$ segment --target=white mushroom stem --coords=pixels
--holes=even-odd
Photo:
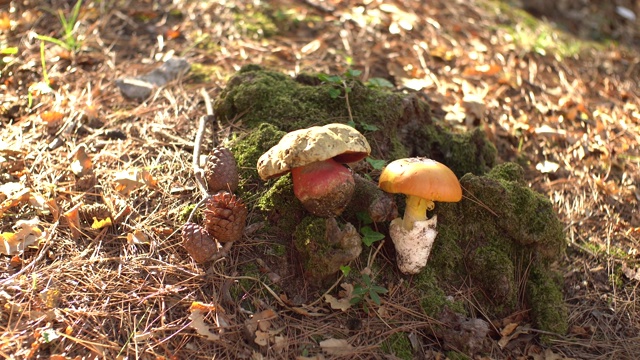
[[[418,273],[425,267],[435,239],[437,234],[436,228],[437,222],[437,216],[434,215],[431,219],[414,222],[411,229],[407,230],[403,224],[403,219],[397,218],[391,222],[389,232],[396,250],[396,257],[399,270],[406,274],[414,274]]]
[[[410,231],[413,227],[415,222],[427,220],[426,214],[427,210],[432,210],[434,207],[434,202],[417,196],[407,195],[406,206],[403,221],[403,226],[405,230]]]

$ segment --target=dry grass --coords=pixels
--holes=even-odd
[[[331,310],[316,293],[309,293],[311,306],[299,309],[285,300],[265,272],[244,273],[273,241],[249,233],[234,247],[228,257],[206,266],[195,265],[179,244],[184,207],[199,201],[190,163],[197,119],[206,112],[198,93],[203,87],[214,97],[229,77],[244,64],[258,63],[293,75],[305,70],[340,74],[351,61],[352,67],[362,69],[364,78],[426,79],[424,91],[437,108],[460,103],[467,91],[491,89],[482,100],[488,108],[482,120],[450,124],[454,128],[484,127],[500,151],[501,159],[525,163],[530,184],[551,199],[565,224],[570,245],[565,261],[556,266],[563,273],[572,329],[567,336],[552,336],[548,345],[539,345],[533,329],[502,349],[497,344],[500,321],[495,319],[487,357],[496,358],[548,356],[543,348],[568,357],[587,359],[632,359],[640,350],[640,313],[638,307],[638,279],[630,279],[621,268],[637,266],[640,238],[639,193],[640,171],[640,104],[638,91],[640,72],[638,49],[607,47],[562,59],[524,47],[543,37],[516,26],[518,37],[530,36],[530,42],[515,42],[504,11],[493,11],[495,4],[396,2],[401,12],[370,11],[355,2],[330,1],[335,7],[332,13],[296,0],[283,5],[244,1],[143,1],[85,2],[73,35],[82,41],[82,51],[75,55],[45,41],[45,69],[53,84],[51,93],[39,93],[28,88],[44,79],[39,43],[33,33],[62,38],[59,21],[50,9],[68,9],[74,4],[58,0],[29,5],[18,0],[0,7],[0,49],[16,46],[20,50],[8,64],[1,64],[0,157],[0,183],[19,182],[55,203],[62,213],[80,202],[106,204],[114,214],[125,213],[116,225],[94,231],[86,223],[81,236],[74,240],[68,225],[54,213],[40,216],[46,234],[39,244],[13,259],[5,256],[0,259],[0,332],[0,355],[7,358],[41,358],[56,354],[68,358],[265,358],[286,359],[322,353],[317,342],[327,338],[344,338],[356,349],[343,359],[391,359],[379,347],[397,331],[410,334],[415,355],[443,359],[445,352],[435,333],[441,325],[421,312],[418,295],[403,280],[379,279],[390,291],[368,315],[359,308],[343,312]],[[117,77],[141,75],[156,67],[159,60],[172,54],[186,57],[192,64],[204,64],[204,81],[192,73],[157,91],[151,99],[140,103],[124,100],[113,82]],[[244,323],[253,315],[270,308],[278,312],[269,329],[284,342],[261,347],[255,344]],[[86,189],[71,171],[68,156],[79,144],[85,144],[92,158],[96,184]],[[156,187],[144,186],[127,195],[114,190],[113,182],[119,171],[146,168],[158,182]],[[212,342],[192,330],[189,307],[195,301],[217,306],[204,319],[221,340]],[[10,231],[16,220],[35,216],[35,208],[23,203],[3,214],[0,231]],[[276,33],[270,37],[255,31],[259,12],[268,12]],[[241,118],[207,138],[224,139],[243,130]],[[389,24],[413,20],[413,30],[390,34]],[[456,297],[465,298],[472,313],[482,315],[471,294],[460,289]],[[148,243],[129,243],[126,235],[138,230],[148,237]],[[47,112],[63,113],[62,121],[48,125],[41,116]],[[500,68],[497,76],[473,68],[488,62]],[[535,169],[546,160],[559,165],[556,171],[545,173]],[[393,261],[377,254],[377,268],[394,267]],[[262,216],[251,211],[248,224],[259,224]],[[351,266],[360,270],[367,265],[358,263]],[[61,147],[49,147],[58,138]]]

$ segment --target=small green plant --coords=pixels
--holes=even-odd
[[[370,157],[367,157],[365,160],[373,169],[378,170],[382,170],[385,166],[387,163],[387,161],[383,159],[374,159]]]
[[[349,102],[349,95],[352,90],[352,85],[355,80],[356,82],[362,73],[362,71],[353,69],[349,69],[342,75],[335,75],[319,74],[318,77],[322,82],[335,85],[329,89],[329,95],[332,99],[336,99],[342,96],[344,96],[349,116],[349,120],[346,124],[355,128],[360,127],[362,131],[367,131],[371,132],[379,130],[377,126],[361,122],[356,123],[353,118]],[[378,78],[369,79],[367,86],[373,87],[378,86],[387,86],[383,85],[386,80]],[[373,79],[374,81],[375,86],[369,85]],[[392,84],[387,81],[392,87]]]
[[[385,236],[383,234],[372,229],[369,225],[373,223],[373,221],[369,215],[365,212],[358,212],[356,215],[359,220],[360,220],[362,225],[360,229],[360,232],[362,236],[362,242],[367,246],[371,246],[375,242],[382,240]]]
[[[77,52],[81,47],[81,43],[74,32],[76,27],[80,9],[82,4],[82,0],[78,0],[74,6],[71,13],[68,17],[60,10],[58,10],[58,14],[59,20],[62,26],[63,33],[62,40],[52,37],[44,35],[37,35],[36,38],[42,41],[53,43],[60,46],[73,53]]]
[[[365,226],[361,227],[360,232],[362,235],[362,241],[365,245],[370,246],[375,242],[382,240],[385,236],[382,234],[374,230],[369,226]]]
[[[367,274],[362,274],[360,282],[354,286],[353,292],[353,296],[350,301],[350,304],[354,305],[362,303],[364,311],[369,313],[368,301],[367,299],[371,300],[374,303],[379,306],[381,305],[381,301],[380,294],[384,294],[388,292],[388,290],[382,286],[374,285],[369,275]]]

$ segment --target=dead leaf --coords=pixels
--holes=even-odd
[[[482,65],[478,65],[473,67],[466,67],[462,74],[464,76],[471,76],[475,77],[480,76],[491,76],[496,74],[502,71],[502,66],[498,65],[491,65],[486,64]]]
[[[211,332],[208,325],[204,322],[204,318],[205,314],[212,311],[216,311],[217,307],[215,305],[200,303],[202,302],[193,302],[189,309],[190,313],[189,318],[192,322],[188,325],[192,328],[195,329],[198,334],[205,336],[209,340],[214,341],[218,341],[220,338],[220,336]]]
[[[560,167],[561,166],[557,163],[545,160],[545,161],[536,165],[536,169],[542,173],[555,173]]]
[[[86,147],[84,144],[79,146],[70,154],[69,158],[71,162],[70,166],[72,171],[76,176],[80,177],[91,173],[93,164],[86,152]]]
[[[149,237],[143,232],[139,230],[136,230],[132,233],[127,234],[127,242],[129,245],[138,244],[150,244]]]
[[[320,48],[321,44],[321,42],[319,39],[315,39],[301,48],[300,51],[302,54],[307,55],[312,53],[316,51]]]
[[[92,229],[102,229],[102,228],[111,226],[112,224],[111,218],[108,217],[104,219],[98,219],[95,217],[93,217],[93,222],[91,226]]]
[[[80,228],[80,223],[79,210],[83,205],[83,203],[79,203],[73,207],[69,210],[63,214],[63,217],[69,226],[71,233],[72,239],[77,240],[80,236],[81,233]]]
[[[127,195],[132,191],[145,186],[153,188],[157,186],[157,182],[149,172],[145,170],[135,170],[133,171],[128,171],[117,173],[114,178],[115,186],[115,190],[125,195]]]
[[[257,345],[261,346],[265,346],[268,345],[269,341],[269,333],[258,330],[255,333],[255,337],[254,341]]]
[[[0,247],[0,253],[7,255],[15,255],[23,252],[25,248],[33,244],[42,237],[43,232],[38,226],[40,222],[38,218],[35,217],[29,220],[21,220],[16,222],[15,227],[17,230],[15,233],[11,232],[7,232],[0,234],[0,238],[2,239],[2,247]]]
[[[624,263],[622,265],[622,271],[625,276],[631,280],[633,280],[640,281],[640,269],[631,268],[629,267]]]
[[[49,126],[54,126],[58,124],[64,117],[64,114],[56,111],[44,111],[44,112],[40,114],[40,118]]]
[[[347,340],[341,339],[335,339],[331,338],[320,342],[319,344],[322,349],[329,355],[348,355],[352,353],[355,348],[346,341]]]
[[[500,331],[501,336],[507,336],[512,334],[514,330],[518,327],[519,324],[517,323],[511,323],[507,325]]]
[[[352,291],[353,293],[354,285],[347,283],[342,283],[341,286],[345,291],[341,291],[342,298],[338,299],[329,294],[325,294],[325,302],[329,303],[332,309],[339,309],[343,311],[347,311],[352,305],[350,302],[353,296]]]

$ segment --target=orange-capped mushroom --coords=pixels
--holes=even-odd
[[[462,190],[456,175],[446,166],[434,160],[425,158],[406,158],[393,161],[384,168],[379,179],[379,187],[384,191],[391,193],[401,193],[407,195],[404,217],[393,220],[390,226],[390,236],[396,248],[398,265],[401,271],[405,273],[417,273],[425,266],[434,240],[437,234],[436,228],[437,218],[427,219],[427,210],[434,209],[434,201],[447,202],[456,202],[462,199]]]

